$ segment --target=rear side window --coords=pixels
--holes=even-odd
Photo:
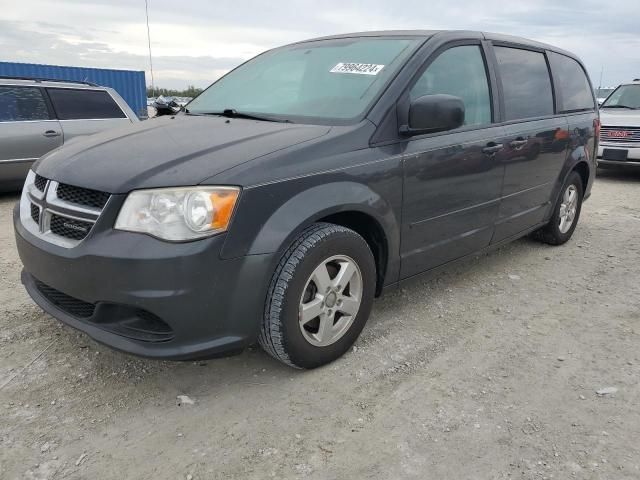
[[[547,65],[544,54],[522,49],[506,47],[494,47],[502,83],[504,99],[506,121],[546,116],[554,114],[554,106],[551,82]]]
[[[124,118],[125,115],[109,94],[105,91],[64,89],[60,88],[49,88],[48,92],[59,120]]]
[[[50,117],[48,109],[40,88],[31,87],[9,86],[0,86],[0,122],[25,121],[50,120]]]
[[[587,110],[593,110],[595,105],[591,88],[585,72],[578,62],[571,58],[561,54],[549,52],[549,59],[554,76],[557,88],[560,94],[560,111],[565,112]]]

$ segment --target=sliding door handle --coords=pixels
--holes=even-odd
[[[487,146],[482,149],[482,152],[488,155],[492,156],[503,149],[504,147],[503,143],[498,143],[490,142]]]
[[[528,142],[528,140],[522,139],[518,139],[514,140],[509,144],[511,148],[516,149],[518,149],[524,147]]]

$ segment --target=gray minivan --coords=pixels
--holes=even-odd
[[[21,188],[33,162],[48,152],[62,145],[74,137],[88,135],[119,126],[128,125],[140,120],[115,90],[82,82],[12,78],[4,78],[0,79],[0,191],[14,191]]]
[[[297,368],[313,368],[334,360],[347,351],[364,328],[376,296],[416,276],[529,234],[553,246],[568,242],[577,225],[583,199],[588,197],[594,180],[599,116],[590,82],[582,63],[571,53],[533,41],[489,33],[449,31],[397,31],[348,34],[300,42],[268,51],[229,72],[188,104],[184,112],[93,136],[49,153],[33,166],[14,216],[17,247],[24,266],[22,280],[32,299],[51,315],[110,346],[139,355],[183,360],[235,352],[257,341],[272,357]]]

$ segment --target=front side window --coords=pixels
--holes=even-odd
[[[603,104],[601,108],[638,109],[640,109],[640,84],[629,84],[619,86],[607,99]]]
[[[110,95],[105,90],[80,90],[61,88],[49,88],[48,92],[59,120],[96,119],[126,118],[126,116]]]
[[[483,57],[479,45],[463,46],[450,48],[438,56],[427,68],[410,90],[410,96],[412,100],[424,95],[443,94],[453,95],[462,99],[465,107],[465,125],[482,125],[491,123],[491,102],[487,74]]]
[[[595,106],[591,87],[584,70],[574,59],[561,54],[550,52],[549,59],[556,83],[556,88],[559,89],[561,102],[560,107],[561,112],[566,112],[586,110],[593,110]]]
[[[8,86],[0,86],[0,122],[30,121],[49,120],[50,116],[47,106],[42,94],[41,89],[34,87]]]
[[[504,100],[505,116],[507,121],[547,116],[554,114],[554,103],[551,82],[547,65],[544,54],[528,50],[508,47],[495,47],[495,52],[502,84]]]
[[[419,44],[418,39],[388,38],[366,38],[362,37],[308,42],[272,50],[250,60],[220,79],[187,105],[188,112],[194,114],[219,114],[228,109],[241,113],[288,119],[292,118],[304,121],[304,117],[323,120],[329,123],[333,120],[343,121],[361,116],[406,59]]]

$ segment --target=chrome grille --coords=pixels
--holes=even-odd
[[[30,209],[30,213],[31,217],[35,223],[39,223],[40,219],[39,221],[40,208],[39,206],[32,203],[31,202]]]
[[[82,240],[87,236],[93,225],[93,223],[73,219],[52,213],[50,220],[50,229],[51,233],[67,238],[75,240]]]
[[[636,144],[640,143],[640,127],[605,126],[601,126],[600,139],[601,143],[609,143],[618,145],[623,144]]]
[[[47,180],[46,178],[36,174],[34,184],[35,186],[39,191],[44,192],[45,190]]]
[[[104,207],[110,196],[108,193],[89,189],[82,188],[66,184],[58,184],[57,193],[58,198],[71,203],[102,209]]]
[[[72,248],[88,236],[110,198],[110,194],[60,183],[45,178],[30,172],[24,188],[21,200],[20,212],[22,224],[32,233],[50,242],[66,248]]]

